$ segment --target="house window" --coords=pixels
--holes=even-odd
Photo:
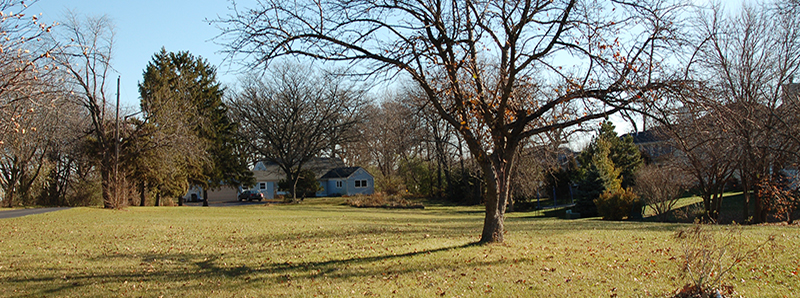
[[[336,181],[336,187],[338,188],[342,188],[343,184],[343,182],[341,181]]]
[[[266,183],[262,183],[264,182],[260,183],[259,184],[259,188],[263,190],[266,189]]]
[[[358,188],[366,188],[367,186],[367,180],[355,180],[355,187]]]

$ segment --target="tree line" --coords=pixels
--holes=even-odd
[[[0,24],[3,86],[0,95],[0,196],[3,206],[34,205],[56,205],[75,206],[101,204],[106,208],[120,208],[131,205],[145,205],[150,194],[154,205],[160,205],[162,196],[173,198],[184,196],[190,184],[212,189],[224,184],[238,185],[252,182],[252,175],[241,155],[241,140],[236,136],[238,124],[230,120],[223,98],[225,89],[216,80],[216,70],[201,57],[196,57],[187,52],[170,53],[163,49],[153,55],[152,61],[145,68],[139,88],[141,99],[141,112],[119,111],[119,94],[114,98],[113,62],[114,28],[108,17],[92,17],[68,13],[60,24],[42,24],[23,1],[0,1],[0,7],[5,14]]]
[[[145,68],[140,86],[141,115],[113,111],[111,64],[114,32],[108,19],[71,16],[60,26],[43,25],[23,12],[2,20],[4,88],[0,89],[2,204],[33,203],[75,205],[101,200],[108,209],[146,202],[146,195],[177,197],[191,184],[213,188],[222,185],[248,185],[254,181],[247,167],[264,160],[279,163],[294,194],[305,166],[313,157],[339,158],[370,169],[381,192],[435,197],[484,206],[486,211],[481,242],[503,242],[505,213],[517,203],[542,195],[542,190],[573,191],[579,205],[608,210],[608,202],[635,201],[632,194],[675,193],[670,191],[637,191],[637,169],[657,177],[658,167],[680,169],[703,197],[705,218],[718,219],[724,189],[735,177],[746,191],[742,215],[760,223],[777,213],[791,214],[797,206],[790,177],[797,156],[797,88],[792,79],[798,68],[798,1],[786,0],[743,5],[736,12],[726,13],[721,6],[697,7],[676,1],[501,1],[333,1],[264,1],[244,10],[234,4],[228,15],[215,20],[229,56],[242,58],[248,70],[237,86],[220,86],[213,66],[187,52],[159,51]],[[566,145],[582,132],[591,131],[611,115],[618,115],[655,132],[676,158],[650,161],[659,165],[648,168],[631,151],[630,141],[620,141],[604,124],[589,147],[572,159]],[[368,91],[374,82],[392,82],[388,91]],[[3,8],[18,6],[15,1],[5,0]],[[756,210],[747,209],[752,198]]]
[[[740,174],[749,191],[756,181],[777,172],[776,152],[797,152],[777,144],[772,138],[791,139],[789,129],[756,138],[754,132],[764,132],[753,122],[769,120],[763,128],[791,127],[778,110],[790,108],[783,96],[798,66],[797,1],[787,0],[742,5],[739,13],[725,13],[719,5],[699,7],[678,1],[503,1],[361,1],[263,1],[243,10],[234,5],[231,14],[216,20],[230,55],[244,57],[248,66],[261,67],[288,57],[303,57],[320,61],[349,64],[348,75],[366,78],[407,78],[433,114],[455,132],[480,171],[485,218],[480,243],[503,242],[505,213],[513,201],[512,183],[523,151],[530,141],[548,140],[548,134],[568,134],[617,113],[628,119],[642,115],[648,122],[660,124],[684,155],[682,167],[695,179],[704,201],[705,215],[712,220],[718,217],[723,186],[730,179],[733,165],[758,164]],[[615,177],[619,171],[602,154],[594,160],[600,174],[613,176],[603,180],[606,187],[623,189],[617,194],[605,194],[611,201],[627,195],[621,183],[631,177]],[[748,129],[738,139],[729,134],[737,125],[726,127],[719,122],[728,119]],[[760,114],[725,114],[748,105],[750,110],[768,108]],[[608,144],[598,143],[598,152],[609,152]],[[752,140],[750,147],[731,146]],[[738,162],[724,161],[732,156],[740,157]]]

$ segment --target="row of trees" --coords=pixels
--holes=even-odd
[[[797,199],[773,201],[778,197],[761,195],[760,189],[769,188],[785,180],[781,175],[794,175],[792,169],[796,169],[800,147],[797,137],[800,127],[798,92],[798,84],[792,81],[800,66],[800,19],[797,13],[800,6],[797,1],[778,1],[744,5],[736,14],[725,14],[719,5],[697,14],[694,34],[688,38],[696,45],[692,62],[685,70],[696,80],[693,87],[676,94],[667,95],[668,101],[657,107],[650,107],[647,111],[658,121],[660,133],[683,155],[678,165],[693,177],[703,198],[706,217],[713,220],[719,219],[724,188],[734,179],[740,181],[745,198],[741,211],[743,220],[759,223],[767,221],[770,215],[788,205],[792,210],[797,208]],[[791,219],[791,211],[783,210],[781,217]],[[751,203],[756,207],[750,211]]]
[[[376,176],[376,191],[391,194],[401,193],[429,197],[447,197],[464,201],[454,195],[455,191],[462,190],[460,182],[472,176],[466,175],[462,178],[458,173],[472,173],[476,170],[465,157],[463,142],[459,142],[458,135],[430,111],[411,89],[386,96],[380,101],[371,101],[365,86],[347,82],[340,74],[319,71],[297,64],[275,64],[265,76],[250,74],[243,79],[240,89],[229,100],[232,118],[241,124],[240,138],[246,141],[247,156],[251,158],[251,162],[266,161],[279,165],[286,177],[285,189],[295,194],[299,184],[308,184],[302,173],[311,161],[321,156],[344,159],[349,164],[364,166]],[[480,202],[480,192],[476,190],[470,193],[474,203]],[[453,168],[458,162],[461,166],[454,172]]]
[[[752,31],[754,24],[723,14],[719,8],[690,10],[688,5],[661,0],[628,2],[622,1],[536,0],[518,1],[496,0],[474,1],[333,1],[260,1],[256,7],[240,10],[235,5],[230,15],[217,21],[230,54],[250,57],[249,66],[257,67],[288,56],[301,56],[333,63],[350,62],[349,74],[372,78],[385,76],[409,78],[412,89],[448,128],[455,131],[481,173],[486,214],[481,242],[503,242],[505,211],[512,201],[512,187],[521,152],[540,147],[548,134],[568,132],[618,112],[629,118],[638,113],[667,127],[677,123],[699,123],[704,121],[676,121],[688,111],[691,119],[700,120],[711,114],[717,114],[746,91],[757,99],[770,94],[777,112],[782,84],[788,83],[787,76],[795,72],[797,2],[789,0],[743,7],[743,17],[758,11],[751,19],[764,23],[759,31]],[[720,135],[710,139],[708,129],[694,132],[672,130],[679,139],[705,137],[704,141],[679,147],[695,165],[690,168],[717,167],[720,172],[728,172],[727,167],[702,154],[691,156],[698,147],[710,152],[732,139]],[[730,176],[694,173],[703,191],[710,217],[717,216],[712,210],[719,208],[719,186]],[[781,69],[763,76],[733,75],[747,66],[754,70]],[[770,141],[752,139],[753,154]],[[728,154],[750,160],[758,160],[746,154]],[[766,170],[770,163],[758,163]],[[761,119],[783,119],[777,116]]]
[[[736,170],[749,190],[795,156],[796,126],[785,90],[798,67],[797,2],[789,0],[743,7],[741,15],[728,16],[719,7],[688,12],[688,6],[667,1],[607,2],[571,0],[399,1],[261,1],[252,9],[240,10],[234,5],[230,16],[217,20],[230,55],[249,57],[247,67],[270,69],[264,76],[250,74],[235,93],[227,93],[216,81],[213,67],[187,53],[158,52],[145,71],[141,87],[142,117],[115,120],[107,94],[114,33],[106,19],[73,18],[54,30],[28,18],[3,18],[4,34],[14,35],[2,59],[11,59],[3,75],[34,80],[10,80],[17,89],[2,89],[3,130],[20,134],[4,140],[3,201],[10,205],[18,194],[47,193],[29,191],[38,182],[42,189],[69,189],[86,181],[98,181],[105,207],[118,207],[131,203],[132,194],[176,195],[190,183],[211,187],[250,182],[244,161],[269,160],[280,164],[292,185],[297,185],[304,165],[314,156],[343,157],[355,164],[374,166],[384,192],[404,191],[483,202],[486,212],[481,242],[503,242],[505,212],[518,196],[531,196],[559,166],[559,152],[569,136],[615,113],[654,121],[684,155],[682,167],[694,176],[704,197],[708,217],[715,218],[721,205],[721,188]],[[612,153],[613,138],[597,142],[581,160],[587,184],[603,180],[603,187],[628,187],[633,179]],[[378,103],[364,101],[364,87],[345,79],[393,79],[395,90]],[[58,133],[37,122],[26,127],[21,121],[45,120],[43,107],[52,107],[52,112],[75,110],[74,126]],[[293,64],[273,63],[287,56],[302,56],[345,67],[331,75]],[[13,143],[40,133],[74,138],[44,137],[32,154],[8,153]],[[755,213],[759,222],[766,207],[758,195]],[[25,155],[38,161],[26,164],[18,162]],[[41,177],[70,177],[67,183]]]
[[[156,206],[162,195],[173,197],[183,196],[190,184],[211,188],[224,184],[252,183],[252,176],[240,155],[242,144],[236,136],[238,125],[229,119],[227,109],[223,102],[224,90],[216,80],[215,68],[202,59],[186,52],[169,53],[164,50],[155,54],[145,70],[139,88],[142,100],[140,117],[120,116],[118,94],[115,102],[109,91],[114,86],[112,62],[114,39],[113,24],[105,17],[83,17],[70,13],[60,25],[40,24],[36,15],[26,15],[27,6],[22,1],[0,0],[0,9],[4,13],[0,26],[2,60],[0,96],[0,197],[4,206],[24,204],[67,205],[82,205],[100,202],[107,208],[120,208],[134,203],[145,204],[147,193],[156,195]]]

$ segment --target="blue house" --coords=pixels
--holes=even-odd
[[[330,170],[318,179],[322,189],[315,195],[319,196],[327,196],[352,195],[363,194],[368,195],[374,193],[374,177],[364,169],[360,167],[339,167]]]
[[[344,163],[341,159],[325,158],[316,158],[306,164],[303,168],[314,172],[322,190],[316,193],[317,197],[340,195],[373,194],[374,190],[374,177],[361,167],[345,167]],[[278,190],[277,184],[280,180],[285,179],[285,174],[277,164],[266,161],[256,163],[252,171],[257,182],[251,190],[255,190],[264,194],[265,198],[272,199],[279,195],[286,195],[286,193]]]

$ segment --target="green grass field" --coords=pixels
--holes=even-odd
[[[511,213],[506,220],[506,244],[481,246],[472,245],[479,237],[483,216],[481,208],[444,206],[415,210],[393,210],[352,208],[339,205],[338,199],[307,199],[304,204],[231,207],[131,207],[120,212],[95,208],[79,208],[0,221],[0,297],[282,297],[435,297],[625,297],[664,296],[686,283],[679,275],[681,252],[673,236],[676,231],[690,225],[641,222],[608,222],[595,219],[565,220],[541,217],[539,213]],[[742,235],[745,247],[753,247],[773,235],[777,240],[756,258],[743,261],[726,280],[743,297],[795,297],[800,288],[800,228],[781,226],[746,226]]]

